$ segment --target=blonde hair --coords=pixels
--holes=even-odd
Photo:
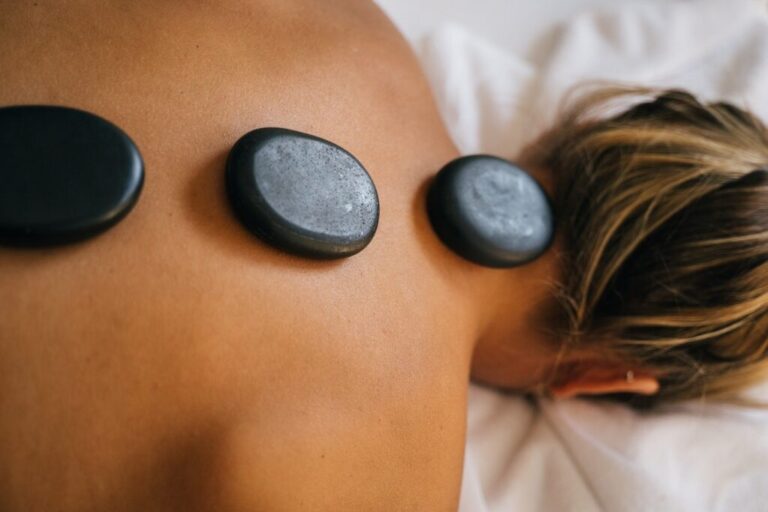
[[[657,396],[636,398],[637,405],[649,405],[658,401],[708,397],[726,398],[768,375],[768,137],[765,127],[755,116],[726,102],[706,103],[681,90],[602,89],[584,97],[562,116],[557,127],[539,141],[533,163],[552,170],[555,181],[554,204],[565,255],[563,275],[556,292],[560,321],[555,329],[566,351],[581,348],[597,349],[657,372],[661,386]],[[605,119],[604,112],[640,94],[652,97]]]

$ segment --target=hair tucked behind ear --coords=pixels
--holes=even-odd
[[[562,321],[557,335],[567,343],[565,350],[584,348],[600,349],[659,373],[660,393],[639,400],[656,400],[730,396],[768,374],[768,137],[764,125],[752,115],[728,103],[703,104],[686,91],[668,90],[613,117],[600,118],[600,111],[639,94],[649,95],[651,90],[605,90],[581,100],[539,144],[535,163],[552,169],[556,185],[555,204],[564,250],[564,276],[557,293]]]

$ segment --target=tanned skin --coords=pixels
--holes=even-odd
[[[125,130],[141,150],[147,167],[144,190],[134,211],[114,228],[91,241],[54,249],[0,249],[0,509],[5,512],[264,511],[453,511],[458,505],[463,453],[467,390],[475,347],[497,347],[477,355],[478,374],[502,377],[510,387],[525,388],[543,379],[552,356],[530,327],[529,314],[553,272],[549,256],[520,269],[486,269],[465,261],[444,247],[430,228],[423,201],[430,177],[458,154],[440,120],[426,82],[407,44],[377,7],[364,0],[99,0],[21,0],[0,3],[0,105],[52,104],[76,107],[102,116]],[[349,150],[366,166],[378,190],[382,211],[376,237],[361,254],[339,261],[310,261],[272,249],[245,230],[231,213],[224,190],[224,161],[235,140],[252,129],[270,126],[285,127],[325,138]],[[501,345],[511,357],[500,367],[496,352]]]

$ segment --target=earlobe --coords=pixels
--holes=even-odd
[[[649,372],[623,369],[619,367],[609,368],[592,367],[570,376],[562,382],[550,387],[550,393],[554,398],[563,399],[577,396],[611,394],[616,393],[634,393],[644,395],[653,395],[659,391],[659,383],[657,378]]]

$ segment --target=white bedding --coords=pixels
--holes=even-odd
[[[432,84],[441,112],[457,145],[463,153],[490,152],[511,157],[552,120],[560,98],[571,86],[584,80],[603,79],[643,84],[685,87],[707,98],[722,98],[746,105],[768,121],[768,18],[763,0],[546,0],[378,0],[411,40]],[[768,511],[768,412],[689,403],[644,415],[619,406],[575,400],[534,404],[473,385],[470,392],[467,446],[461,512],[540,511]],[[768,386],[752,393],[768,400]]]

